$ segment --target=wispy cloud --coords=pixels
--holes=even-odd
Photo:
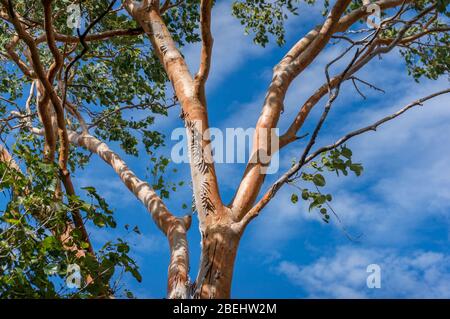
[[[431,218],[437,218],[440,222],[449,225],[450,169],[447,164],[450,154],[450,150],[442,145],[447,145],[450,132],[450,97],[444,96],[428,102],[422,107],[409,111],[401,117],[383,126],[376,133],[368,133],[349,142],[354,154],[354,161],[363,163],[365,170],[362,177],[336,177],[334,173],[328,176],[325,192],[333,194],[334,199],[332,204],[346,226],[353,226],[365,234],[365,241],[402,244],[416,237],[420,224]],[[443,88],[446,82],[426,82],[421,85],[415,83],[405,75],[399,64],[392,65],[389,57],[387,64],[371,64],[366,72],[368,80],[374,74],[387,72],[396,77],[399,83],[396,88],[386,86],[390,99],[380,99],[375,96],[364,102],[359,95],[353,95],[351,87],[346,87],[332,111],[317,141],[318,146],[333,142],[347,132],[369,124],[395,111],[414,100]],[[274,240],[272,245],[277,246],[277,238],[287,238],[291,232],[284,230],[292,228],[292,211],[299,215],[299,223],[303,219],[312,219],[303,202],[295,206],[290,203],[288,194],[279,194],[258,218],[267,219],[257,223],[258,231],[254,231]],[[292,160],[300,157],[302,142],[297,146],[293,146],[282,152],[280,163],[289,166]],[[293,93],[288,98],[292,101],[304,101],[304,93]],[[361,100],[360,106],[349,107],[356,100]],[[319,114],[322,107],[318,105],[319,110],[314,110],[313,119]],[[395,96],[394,92],[398,87],[402,94]],[[304,133],[311,129],[311,125],[307,124]],[[272,228],[272,223],[277,223],[280,227]]]
[[[404,255],[392,250],[373,250],[350,247],[342,247],[337,250],[335,255],[328,257],[323,257],[308,265],[300,265],[287,261],[282,261],[278,266],[277,271],[288,279],[294,285],[301,287],[308,297],[324,298],[365,298],[369,297],[388,298],[392,297],[427,298],[450,298],[450,255],[438,252],[428,251],[416,251],[410,254]],[[381,268],[381,288],[368,288],[366,282],[368,274],[367,266],[371,264],[378,264]]]

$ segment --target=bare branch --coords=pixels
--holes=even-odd
[[[143,28],[133,28],[131,29],[119,29],[106,31],[93,34],[89,34],[85,36],[84,41],[86,42],[101,41],[106,40],[117,37],[124,36],[134,36],[138,35],[143,34]],[[55,33],[55,40],[60,42],[67,43],[80,43],[80,37],[76,36],[67,35],[58,33]],[[37,44],[43,42],[47,40],[46,34],[44,34],[35,39]]]
[[[398,111],[366,127],[353,131],[341,138],[333,144],[322,147],[305,158],[303,162],[299,161],[294,165],[273,184],[260,200],[239,223],[239,227],[244,227],[254,218],[259,215],[260,212],[268,203],[285,183],[289,181],[291,177],[295,175],[304,165],[308,163],[316,157],[324,152],[331,150],[343,144],[351,138],[370,131],[374,131],[381,125],[397,117],[416,106],[421,105],[425,102],[435,97],[450,93],[450,89],[445,89],[417,100],[407,105]]]
[[[311,110],[326,94],[330,86],[333,88],[341,82],[350,79],[356,79],[366,84],[375,89],[375,87],[352,76],[375,57],[375,56],[389,53],[394,47],[400,43],[409,29],[419,18],[433,9],[433,6],[425,9],[415,17],[409,21],[403,26],[394,39],[390,42],[388,46],[380,46],[378,35],[379,35],[381,28],[384,24],[392,22],[394,18],[402,12],[399,10],[397,14],[383,21],[372,39],[368,42],[365,45],[366,52],[354,64],[347,73],[346,78],[343,78],[343,74],[336,76],[327,83],[323,84],[301,107],[299,112],[285,133],[280,138],[280,148],[281,148],[293,141],[295,141],[295,136],[304,123]],[[365,40],[359,42],[365,43]],[[353,43],[357,44],[358,42]]]
[[[212,49],[213,43],[213,38],[211,32],[211,11],[213,3],[213,0],[201,0],[201,7],[200,22],[202,38],[202,43],[200,67],[194,79],[195,83],[195,88],[198,94],[204,99],[205,89],[205,83],[207,79],[209,73],[211,62]]]
[[[396,112],[390,115],[385,117],[370,125],[357,130],[351,132],[341,138],[334,143],[320,148],[316,151],[308,156],[305,160],[305,164],[309,162],[322,153],[333,149],[343,144],[350,139],[354,137],[362,134],[369,131],[376,131],[379,126],[387,122],[396,118],[412,108],[416,106],[422,106],[424,102],[425,102],[435,97],[449,93],[450,93],[450,89],[446,89],[441,91],[437,92],[412,102]]]
[[[309,65],[313,62],[318,55],[325,47],[334,33],[341,18],[350,3],[350,0],[338,0],[332,8],[323,25],[318,27],[311,31],[292,48],[288,53],[274,68],[273,77],[264,101],[263,109],[256,125],[253,147],[251,154],[256,154],[261,151],[267,154],[272,154],[273,150],[268,150],[271,144],[270,137],[267,141],[267,145],[258,145],[257,141],[261,140],[261,135],[269,129],[276,127],[280,116],[284,109],[284,100],[288,89],[293,80]],[[231,204],[231,207],[235,215],[235,219],[240,220],[253,205],[258,195],[266,176],[261,171],[262,163],[252,163],[249,161],[238,189]]]
[[[383,93],[387,93],[384,90],[379,88],[372,84],[368,82],[358,78],[354,76],[353,76],[349,78],[352,82],[356,90],[363,98],[364,99],[366,99],[366,97],[360,90],[356,83],[357,81],[362,83],[370,88]]]

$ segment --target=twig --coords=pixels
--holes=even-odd
[[[64,78],[64,89],[62,102],[62,106],[64,109],[65,105],[67,96],[67,85],[68,75],[70,70],[77,61],[81,59],[86,52],[88,52],[89,48],[86,43],[85,39],[89,32],[96,24],[100,22],[103,17],[112,9],[117,0],[113,0],[109,5],[107,9],[103,12],[93,21],[89,25],[83,33],[82,35],[79,28],[77,28],[77,32],[80,42],[83,47],[82,51],[70,62],[65,71]]]
[[[376,131],[379,126],[399,116],[415,106],[422,105],[426,101],[438,96],[445,94],[450,93],[450,88],[432,94],[417,100],[405,106],[405,107],[394,113],[381,119],[378,121],[370,125],[351,132],[346,135],[342,137],[334,143],[320,148],[316,151],[308,156],[305,160],[305,164],[309,162],[322,153],[333,149],[341,145],[350,139],[354,137],[362,134],[369,131]]]
[[[368,87],[381,92],[383,93],[387,93],[382,89],[381,89],[370,83],[366,81],[360,79],[354,76],[351,76],[349,79],[351,80],[356,90],[363,98],[364,99],[366,99],[366,97],[360,90],[356,83],[356,81],[360,82],[368,86]]]
[[[324,152],[329,151],[341,145],[353,137],[357,136],[369,131],[375,131],[377,127],[399,116],[417,105],[423,105],[423,102],[427,101],[435,97],[445,94],[450,93],[450,88],[432,94],[417,100],[407,105],[398,111],[370,125],[352,132],[341,138],[333,144],[319,148],[318,150],[306,157],[301,166],[299,162],[294,165],[275,182],[263,196],[259,202],[249,211],[239,223],[237,227],[245,227],[252,219],[256,217],[259,213],[275,195],[285,182],[290,181],[290,177],[297,173],[304,165],[308,163],[316,157]]]

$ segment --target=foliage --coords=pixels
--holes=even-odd
[[[67,232],[67,225],[71,223],[70,215],[75,211],[80,211],[88,227],[103,228],[115,228],[116,224],[113,213],[106,202],[93,187],[85,188],[88,200],[84,200],[79,197],[64,198],[60,201],[55,201],[55,192],[59,186],[59,171],[55,164],[44,164],[39,156],[40,145],[33,139],[24,137],[14,148],[15,157],[21,161],[27,170],[26,175],[12,168],[6,163],[0,161],[0,187],[7,201],[0,213],[0,298],[46,298],[91,297],[104,296],[114,289],[114,276],[123,271],[131,273],[138,281],[142,279],[135,262],[129,255],[130,247],[123,239],[118,238],[116,242],[107,242],[100,248],[95,257],[86,251],[90,244],[85,242],[80,229],[74,228]],[[83,280],[80,289],[69,289],[66,285],[68,265],[76,264],[80,267]],[[77,256],[75,251],[66,247],[78,247],[86,252],[84,257]],[[95,279],[93,284],[87,285],[85,281],[88,276]],[[68,238],[64,243],[59,238]]]
[[[449,75],[450,69],[450,50],[448,49],[450,46],[450,37],[448,33],[443,34],[434,34],[429,37],[428,43],[420,44],[415,44],[406,50],[402,50],[401,53],[404,57],[408,68],[408,73],[417,81],[424,76],[430,79],[436,80],[440,76],[444,74]],[[431,42],[435,43],[437,45],[430,45]]]
[[[79,196],[66,196],[61,183],[61,173],[57,165],[45,162],[42,155],[43,139],[30,133],[27,126],[42,128],[36,104],[36,98],[32,97],[29,111],[24,108],[25,98],[31,84],[30,79],[8,58],[6,49],[13,39],[13,26],[0,18],[0,116],[3,120],[15,112],[27,113],[28,118],[15,120],[20,130],[1,122],[0,139],[7,137],[5,145],[12,145],[14,158],[18,161],[21,171],[14,168],[8,163],[0,162],[0,188],[3,193],[0,212],[0,298],[30,298],[103,297],[111,293],[133,297],[127,289],[118,291],[117,285],[123,272],[128,272],[138,281],[142,280],[137,264],[130,256],[130,246],[123,237],[96,247],[95,258],[88,250],[90,246],[81,229],[73,226],[76,214],[80,214],[89,230],[117,228],[113,211],[93,186],[82,188]],[[154,124],[167,116],[169,108],[176,106],[178,102],[169,84],[169,79],[153,49],[147,35],[111,37],[103,41],[88,41],[88,51],[67,72],[67,100],[73,109],[82,115],[91,134],[101,140],[116,142],[125,155],[140,156],[142,151],[147,155],[152,186],[164,200],[184,185],[184,181],[174,182],[167,178],[171,164],[170,160],[158,152],[166,139],[164,135]],[[318,211],[324,222],[330,222],[332,196],[324,191],[330,172],[346,176],[351,172],[360,177],[363,166],[352,161],[352,151],[344,145],[321,155],[319,160],[310,162],[290,183],[301,191],[291,195],[292,203],[306,202],[310,211]],[[252,34],[255,44],[265,47],[272,40],[281,46],[286,42],[286,19],[299,14],[300,0],[234,0],[232,4],[233,15],[240,21],[246,34]],[[423,77],[434,79],[448,74],[450,69],[449,32],[436,32],[399,50],[405,59],[409,74],[417,81]],[[200,0],[185,0],[164,12],[163,18],[178,47],[199,41]],[[30,23],[26,30],[36,39],[43,37],[43,9],[40,1],[13,0],[14,10]],[[94,26],[91,34],[114,30],[133,30],[140,33],[139,25],[121,9],[118,1],[115,8]],[[65,36],[78,36],[67,24],[67,6],[75,1],[68,0],[54,0],[52,6],[55,32]],[[81,32],[109,6],[110,0],[85,0],[81,2],[82,16]],[[69,169],[71,173],[84,169],[91,159],[90,152],[70,146]],[[448,0],[437,0],[438,16],[426,27],[438,29],[448,25]],[[69,289],[66,284],[67,271],[71,264],[78,264],[84,281],[80,289]],[[84,47],[79,43],[58,43],[58,47],[66,56],[66,63],[82,53]],[[47,71],[54,61],[47,44],[43,42],[38,45],[39,56],[44,67]],[[80,133],[83,124],[74,113],[67,112],[67,128]],[[380,32],[385,39],[395,39],[403,23],[384,27]],[[407,6],[408,14],[416,14],[431,4],[430,0],[418,0]],[[414,36],[422,32],[427,22],[424,17],[406,31],[406,36]],[[57,75],[54,85],[59,96],[63,96],[66,68]],[[20,40],[14,50],[22,61],[29,63],[25,44]],[[352,27],[348,37],[364,34],[365,22],[361,20]],[[328,14],[331,2],[327,0],[320,3],[324,15]],[[353,0],[347,11],[362,7],[362,0]],[[139,229],[125,225],[125,230],[140,233]],[[311,5],[317,4],[315,0],[304,0]],[[182,210],[190,209],[190,205],[182,204]],[[93,284],[87,285],[87,278],[93,278]],[[84,251],[84,256],[77,255],[77,251]]]
[[[241,24],[245,26],[245,31],[248,35],[250,31],[254,33],[254,42],[259,45],[264,46],[269,42],[269,35],[274,36],[278,45],[281,45],[285,43],[285,30],[284,25],[287,18],[288,20],[288,14],[298,15],[298,4],[301,0],[278,0],[274,1],[256,0],[246,0],[244,1],[235,1],[233,4],[233,15],[240,20]],[[308,3],[313,3],[315,0],[309,0]]]
[[[301,193],[301,197],[304,201],[309,202],[308,210],[311,211],[316,208],[320,213],[324,222],[329,223],[330,217],[328,210],[332,207],[328,204],[332,201],[332,194],[323,194],[320,189],[326,186],[326,179],[323,174],[326,172],[335,172],[338,177],[340,173],[347,176],[350,170],[357,176],[361,175],[364,167],[359,163],[354,163],[352,160],[352,151],[346,146],[344,145],[340,147],[327,152],[322,153],[320,161],[311,161],[309,167],[309,171],[303,171],[297,179],[302,181],[302,182],[313,186],[313,190],[305,187],[300,187]],[[295,192],[291,196],[291,202],[294,204],[298,203],[299,197]],[[297,184],[291,182],[292,186]]]

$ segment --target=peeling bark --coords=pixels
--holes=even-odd
[[[194,298],[209,299],[219,299],[230,298],[231,294],[231,288],[235,262],[239,243],[242,234],[234,228],[231,224],[219,224],[207,228],[202,234],[202,245],[200,266],[196,282],[194,294]]]
[[[195,283],[191,285],[189,277],[189,254],[187,236],[191,223],[191,217],[178,218],[171,213],[161,199],[148,183],[138,178],[122,159],[103,142],[90,135],[83,119],[69,103],[64,103],[52,87],[56,74],[63,66],[64,62],[56,43],[78,43],[79,38],[56,33],[52,25],[51,0],[41,0],[44,6],[44,34],[34,38],[29,34],[18,16],[14,14],[10,1],[0,0],[8,12],[0,10],[0,17],[8,20],[16,27],[17,34],[6,48],[9,56],[27,77],[36,81],[39,94],[37,109],[44,129],[32,129],[33,132],[45,136],[45,153],[53,162],[58,138],[60,142],[59,162],[67,193],[75,193],[67,169],[68,142],[80,146],[101,157],[116,173],[129,190],[144,204],[157,226],[167,237],[171,255],[168,269],[167,298],[229,298],[231,294],[232,277],[240,239],[247,225],[273,197],[285,180],[279,181],[255,204],[265,179],[264,168],[266,162],[249,163],[231,204],[227,207],[222,202],[211,152],[205,86],[211,66],[213,38],[211,32],[211,11],[213,0],[200,0],[200,29],[202,37],[202,45],[199,70],[193,78],[184,59],[161,16],[170,6],[170,1],[166,1],[161,8],[158,0],[123,0],[124,7],[140,26],[136,29],[107,31],[86,36],[85,41],[100,41],[118,36],[129,36],[145,33],[167,74],[182,109],[182,117],[186,127],[195,205],[198,214],[201,237],[201,256],[200,265]],[[335,33],[345,31],[358,20],[368,15],[367,6],[345,13],[351,0],[336,0],[323,24],[315,27],[296,43],[273,69],[273,74],[256,127],[252,157],[261,154],[271,155],[271,135],[260,137],[276,126],[284,109],[285,96],[293,80],[314,61]],[[297,139],[296,134],[300,130],[310,111],[327,92],[343,80],[338,76],[317,90],[302,106],[296,118],[281,139],[281,147]],[[54,59],[48,71],[44,70],[37,48],[37,44],[46,41]],[[66,131],[65,108],[77,118],[83,129],[82,134]],[[27,46],[28,65],[22,61],[14,50],[19,40],[24,41]],[[381,0],[376,2],[382,10],[411,2],[408,0]],[[346,75],[350,76],[370,60],[371,56],[363,56]],[[14,165],[9,154],[0,148],[0,159]],[[408,39],[412,40],[427,34],[423,32]],[[389,45],[390,38],[379,43]],[[61,235],[68,236],[68,230]]]
[[[169,228],[167,235],[171,252],[171,256],[168,273],[168,299],[187,299],[190,297],[189,293],[191,284],[189,278],[189,262],[188,245],[186,235],[191,223],[191,217],[189,216],[182,219],[176,219]]]
[[[147,182],[143,181],[137,177],[133,171],[129,169],[124,161],[104,143],[92,136],[87,134],[79,134],[69,131],[69,138],[70,142],[80,146],[100,156],[107,164],[111,166],[126,186],[145,206],[150,213],[154,221],[158,227],[168,238],[171,254],[171,258],[168,273],[168,292],[167,294],[169,298],[187,298],[189,295],[189,252],[186,234],[191,224],[191,216],[187,216],[181,219],[171,214],[161,199],[150,186]]]

